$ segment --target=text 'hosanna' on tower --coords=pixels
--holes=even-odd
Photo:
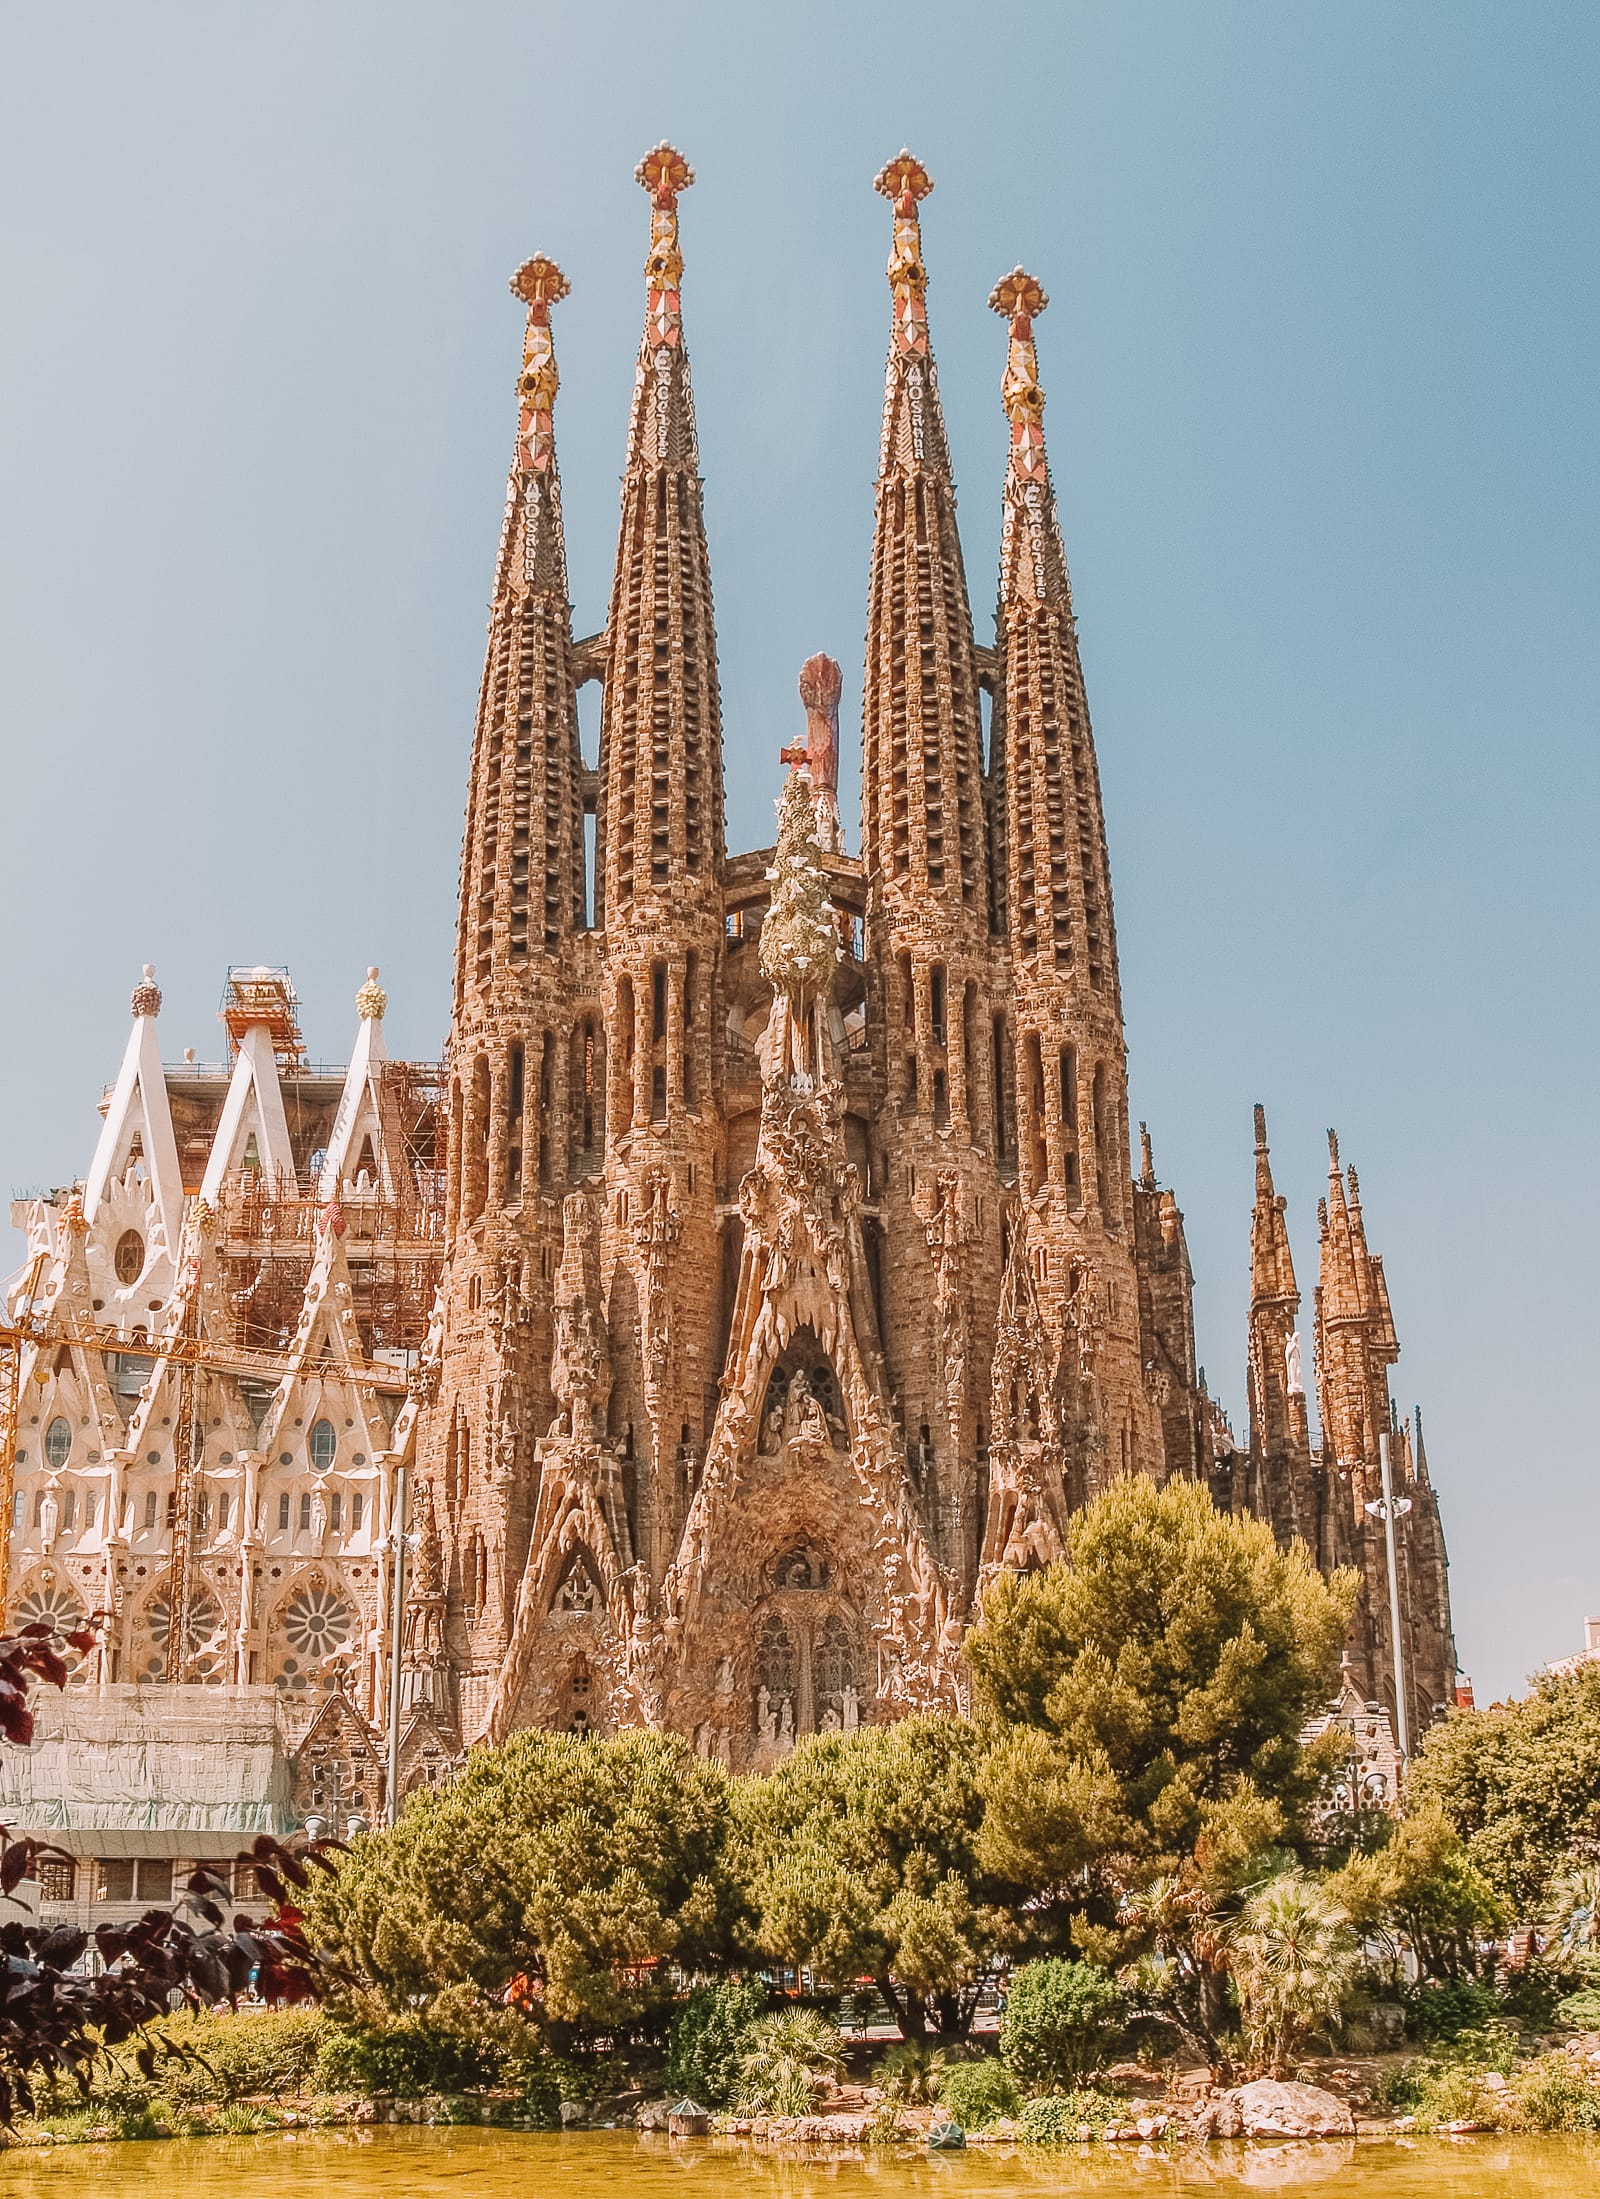
[[[1019,266],[992,290],[1005,433],[993,638],[974,631],[932,336],[921,218],[933,181],[908,152],[876,178],[890,209],[888,350],[865,625],[861,855],[844,851],[837,799],[840,666],[822,653],[805,663],[772,848],[728,853],[713,595],[683,307],[685,159],[663,144],[638,165],[650,223],[612,589],[604,627],[575,634],[563,533],[552,315],[570,284],[543,254],[512,278],[526,318],[512,452],[469,771],[452,1026],[442,1065],[390,1061],[375,970],[358,992],[359,1037],[347,1071],[309,1065],[287,972],[230,971],[221,1063],[162,1062],[150,972],[85,1181],[20,1202],[29,1261],[12,1288],[0,1403],[9,1616],[112,1614],[76,1685],[105,1703],[144,1688],[226,1689],[230,1717],[264,1701],[288,1763],[280,1793],[346,1823],[380,1801],[400,1470],[408,1471],[411,1561],[400,1627],[403,1782],[437,1776],[473,1741],[528,1726],[664,1725],[736,1767],[770,1764],[800,1736],[964,1701],[960,1643],[994,1574],[1059,1557],[1075,1511],[1117,1474],[1184,1475],[1363,1578],[1350,1669],[1361,1696],[1392,1701],[1394,1666],[1378,1495],[1382,1437],[1408,1507],[1396,1529],[1412,1732],[1452,1699],[1455,1677],[1444,1542],[1417,1426],[1399,1419],[1388,1381],[1398,1348],[1382,1261],[1368,1250],[1355,1172],[1330,1171],[1313,1329],[1319,1437],[1310,1428],[1289,1231],[1257,1108],[1246,1441],[1236,1443],[1197,1366],[1184,1222],[1142,1126],[1135,1173],[1106,825],[1044,420],[1036,331],[1046,292]],[[577,694],[601,686],[599,758],[581,754]]]

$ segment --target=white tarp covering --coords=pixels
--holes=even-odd
[[[41,1692],[35,1699],[36,1737],[28,1750],[0,1746],[0,1820],[14,1833],[46,1835],[68,1853],[103,1857],[179,1855],[195,1859],[231,1856],[261,1832],[284,1836],[296,1825],[290,1798],[290,1772],[275,1689],[164,1685],[118,1685],[93,1694]]]

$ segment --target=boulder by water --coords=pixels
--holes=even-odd
[[[1315,2085],[1263,2079],[1235,2088],[1213,2105],[1216,2125],[1235,2124],[1232,2128],[1215,2126],[1208,2135],[1295,2138],[1353,2135],[1356,2123],[1350,2108],[1333,2094]]]

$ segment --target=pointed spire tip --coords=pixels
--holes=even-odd
[[[1003,317],[1033,319],[1048,309],[1049,297],[1038,280],[1019,265],[996,283],[989,296],[988,302],[990,309]]]
[[[557,263],[547,255],[536,253],[522,264],[510,279],[511,292],[530,307],[545,306],[558,302],[570,294],[571,284]]]
[[[694,183],[694,171],[683,155],[664,140],[642,157],[635,169],[635,181],[651,193],[657,203],[669,203]]]
[[[909,197],[914,203],[926,198],[934,188],[933,179],[921,162],[903,148],[899,154],[885,164],[874,180],[874,190],[893,203]]]
[[[1267,1147],[1267,1139],[1265,1109],[1263,1103],[1256,1103],[1254,1107],[1254,1121],[1255,1143],[1258,1151],[1265,1151]]]

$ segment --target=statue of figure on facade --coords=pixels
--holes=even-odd
[[[1304,1388],[1301,1340],[1298,1330],[1291,1330],[1285,1342],[1285,1362],[1287,1391],[1290,1396],[1304,1396]]]
[[[831,1441],[827,1417],[804,1369],[797,1369],[789,1388],[786,1423],[789,1440],[797,1446],[811,1448],[830,1445]]]
[[[757,1738],[764,1744],[771,1745],[776,1742],[778,1731],[778,1720],[772,1706],[770,1693],[764,1682],[758,1687],[756,1702],[756,1726]]]
[[[851,1681],[843,1688],[841,1698],[841,1718],[842,1730],[848,1733],[857,1730],[859,1722],[860,1693]]]
[[[780,752],[780,760],[805,771],[809,778],[816,815],[816,841],[824,852],[839,852],[841,841],[837,796],[838,766],[838,718],[843,676],[839,664],[820,653],[807,660],[800,671],[799,694],[808,716],[806,742],[790,744]]]
[[[792,1697],[786,1694],[782,1700],[778,1717],[777,1738],[780,1746],[787,1749],[792,1747],[795,1736],[794,1706]]]

